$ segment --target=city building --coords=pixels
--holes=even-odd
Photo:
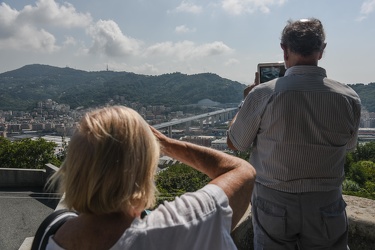
[[[211,148],[212,148],[222,151],[228,150],[227,142],[227,138],[226,137],[222,137],[222,138],[217,139],[211,142]]]

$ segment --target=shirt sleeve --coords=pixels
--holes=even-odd
[[[170,202],[165,202],[149,215],[157,217],[158,219],[153,221],[152,224],[163,227],[168,226],[175,226],[179,224],[189,225],[190,223],[204,219],[203,217],[209,216],[216,212],[221,213],[222,216],[230,222],[228,228],[230,228],[232,212],[232,210],[229,205],[229,201],[224,191],[218,186],[213,184],[209,184],[197,191],[186,193],[179,197],[176,197],[174,201]],[[163,217],[165,220],[157,220]],[[158,216],[155,215],[160,212]]]
[[[177,249],[181,250],[202,249],[214,249],[221,250],[236,249],[234,242],[230,235],[232,215],[232,210],[229,204],[229,200],[224,192],[219,186],[212,184],[208,184],[200,190],[177,197],[171,202],[165,202],[153,211],[142,220],[136,219],[122,237],[117,244],[118,249]]]
[[[259,130],[261,121],[262,115],[266,106],[264,103],[267,97],[262,89],[256,88],[248,94],[248,95],[245,99],[243,104],[241,108],[238,112],[236,118],[228,130],[228,136],[235,148],[240,151],[245,151],[249,150],[256,137]]]
[[[358,132],[360,123],[361,111],[361,106],[360,102],[353,104],[353,109],[354,125],[353,132],[349,142],[347,144],[347,151],[352,151],[356,149],[358,138]]]
[[[63,250],[65,249],[61,247],[54,241],[53,236],[52,234],[49,238],[48,242],[46,246],[46,250]]]

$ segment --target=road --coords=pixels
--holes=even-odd
[[[172,126],[178,124],[184,123],[190,121],[197,120],[201,119],[206,118],[224,113],[230,112],[231,111],[239,109],[237,108],[226,108],[228,109],[223,109],[211,112],[198,115],[190,117],[180,119],[167,122],[154,125],[152,126],[157,129],[158,129]]]

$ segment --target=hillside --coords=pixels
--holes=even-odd
[[[34,64],[0,74],[0,110],[29,110],[35,107],[37,102],[51,98],[59,103],[69,104],[71,108],[95,106],[102,105],[113,99],[119,98],[131,102],[137,102],[147,105],[179,105],[194,104],[203,99],[209,99],[216,102],[225,103],[240,103],[245,86],[238,82],[222,78],[215,74],[207,73],[188,75],[177,72],[155,76],[141,75],[135,73],[106,71],[90,72],[68,68],[62,68],[45,65]],[[359,94],[363,105],[369,112],[375,112],[375,83],[368,84],[349,84]]]
[[[365,84],[358,84],[348,85],[351,87],[357,92],[361,99],[362,106],[366,108],[369,112],[375,112],[375,82],[364,85]]]
[[[68,104],[73,108],[81,106],[91,106],[102,105],[115,98],[122,97],[127,101],[138,102],[148,105],[162,104],[167,105],[177,105],[194,104],[203,99],[210,99],[215,102],[226,103],[238,103],[242,98],[242,92],[244,87],[241,83],[222,78],[216,74],[207,73],[192,75],[177,73],[166,74],[157,76],[139,75],[135,73],[106,71],[90,72],[68,68],[62,68],[45,65],[34,64],[0,74],[0,109],[23,110],[34,108],[38,101],[49,99],[62,103]]]

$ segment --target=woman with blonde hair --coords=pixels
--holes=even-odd
[[[66,159],[59,170],[52,178],[52,183],[59,183],[61,192],[65,194],[65,205],[70,209],[79,212],[78,217],[68,220],[49,240],[47,249],[236,249],[230,234],[231,230],[238,222],[248,207],[255,178],[255,170],[248,162],[233,156],[208,148],[169,138],[147,124],[145,120],[134,110],[119,105],[100,109],[87,113],[81,121],[70,142]],[[164,202],[144,218],[140,218],[142,211],[155,205],[156,188],[154,182],[160,149],[163,153],[192,167],[208,175],[212,180],[208,185],[195,192],[185,194],[171,202]]]

